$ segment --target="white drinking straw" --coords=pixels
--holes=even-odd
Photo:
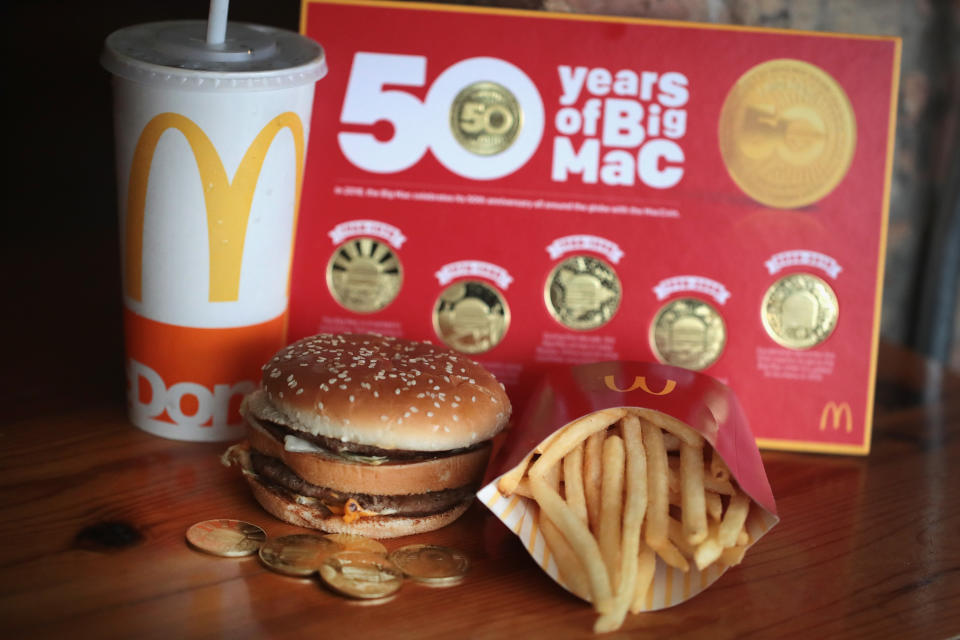
[[[227,19],[229,0],[211,0],[210,5],[206,38],[207,45],[218,45],[224,43],[227,24]]]

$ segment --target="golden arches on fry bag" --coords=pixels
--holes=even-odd
[[[534,499],[539,505],[539,528],[556,563],[563,583],[580,598],[591,602],[599,615],[594,626],[595,633],[620,629],[627,612],[642,612],[653,588],[657,556],[666,564],[688,573],[694,564],[701,571],[710,566],[728,567],[741,562],[747,545],[767,528],[758,509],[751,508],[751,499],[737,489],[726,465],[695,430],[674,418],[652,410],[619,408],[599,411],[576,420],[555,432],[517,467],[501,477],[498,487]]]

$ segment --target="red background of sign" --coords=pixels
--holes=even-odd
[[[291,287],[290,340],[322,330],[355,330],[370,327],[369,321],[395,322],[407,337],[438,341],[431,322],[433,304],[444,288],[433,274],[445,264],[466,259],[489,261],[507,269],[515,281],[503,292],[513,314],[510,328],[500,345],[476,358],[504,378],[519,409],[546,365],[535,360],[544,333],[612,337],[617,358],[655,361],[649,342],[650,323],[668,299],[689,295],[707,300],[724,316],[728,341],[721,359],[703,372],[722,379],[737,392],[761,444],[772,447],[863,452],[868,445],[886,218],[886,181],[899,48],[896,39],[851,37],[580,17],[417,5],[396,6],[307,2],[301,30],[325,46],[330,72],[318,85],[311,129]],[[391,136],[390,126],[362,127],[340,124],[340,113],[354,54],[358,51],[426,56],[428,63],[424,88],[391,87],[423,98],[432,81],[452,64],[471,57],[492,56],[519,66],[537,85],[545,108],[545,128],[538,150],[522,168],[499,180],[479,181],[462,178],[443,167],[429,152],[411,168],[394,174],[372,174],[353,166],[338,149],[338,132],[375,130],[382,140]],[[858,123],[856,149],[849,171],[833,191],[814,204],[795,210],[771,209],[748,198],[728,176],[718,148],[717,129],[720,108],[730,87],[751,67],[774,58],[800,59],[824,69],[845,89]],[[683,73],[688,78],[687,133],[679,142],[685,154],[683,180],[670,190],[584,184],[576,174],[563,184],[550,180],[555,116],[560,106],[559,65]],[[622,304],[609,324],[587,333],[568,330],[550,316],[543,302],[544,281],[557,262],[544,249],[557,238],[586,232],[615,241],[626,254],[614,267],[624,287]],[[409,240],[396,253],[404,268],[404,285],[396,300],[380,312],[363,316],[340,307],[325,284],[326,267],[335,246],[327,234],[336,224],[355,219],[374,219],[398,226]],[[760,303],[767,288],[781,276],[806,270],[827,280],[840,300],[840,318],[834,333],[822,344],[802,354],[781,348],[768,337],[760,321]],[[676,219],[344,197],[333,192],[342,185],[673,208],[681,214]],[[793,359],[817,352],[835,357],[833,370],[820,381],[765,377],[757,365],[760,348]],[[652,290],[661,280],[680,275],[698,275],[721,282],[732,295],[724,305],[698,294],[676,294],[660,302]],[[811,268],[790,267],[772,276],[763,264],[775,253],[798,249],[821,252],[834,258],[843,268],[836,280]],[[830,402],[851,406],[852,429],[820,428],[823,410]],[[512,374],[508,363],[522,363],[522,372]],[[575,149],[584,138],[572,136]],[[397,325],[380,325],[391,333]]]

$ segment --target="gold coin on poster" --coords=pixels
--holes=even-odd
[[[798,350],[809,349],[822,343],[834,332],[839,316],[839,305],[835,292],[825,281],[814,275],[806,273],[796,273],[781,278],[769,287],[762,301],[761,318],[764,328],[772,340],[785,347]]]
[[[458,351],[469,354],[483,353],[492,349],[503,340],[509,327],[511,318],[510,309],[502,293],[492,285],[480,280],[463,280],[452,284],[442,291],[435,303],[433,311],[433,324],[436,334],[445,344]]]
[[[708,368],[718,360],[723,352],[726,342],[726,326],[721,315],[712,305],[695,298],[679,298],[669,302],[660,309],[654,319],[650,333],[651,346],[657,358],[663,363],[698,371]]]
[[[598,328],[608,323],[612,319],[620,305],[622,297],[622,288],[620,280],[612,266],[602,259],[585,255],[575,255],[564,260],[555,267],[547,277],[544,290],[544,300],[550,314],[562,325],[575,330],[589,330]]]
[[[501,153],[511,146],[518,136],[523,124],[523,116],[522,111],[514,95],[504,87],[494,82],[483,81],[471,84],[459,92],[452,103],[450,111],[450,126],[454,137],[463,148],[475,154],[487,156]]]
[[[802,207],[816,202],[832,191],[847,174],[853,158],[857,140],[856,119],[849,98],[834,78],[815,65],[795,59],[775,59],[760,64],[747,71],[731,88],[721,109],[718,126],[719,147],[729,175],[744,193],[762,204],[783,209]]]
[[[372,313],[387,307],[397,296],[401,288],[403,280],[403,271],[401,263],[389,245],[375,238],[358,237],[350,239],[336,248],[327,265],[326,279],[328,287],[335,300],[348,310],[360,313]]]

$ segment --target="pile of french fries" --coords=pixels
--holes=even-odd
[[[539,504],[539,526],[566,586],[579,597],[591,602],[598,613],[594,632],[619,630],[628,612],[641,612],[654,577],[657,555],[668,565],[688,573],[693,563],[701,572],[715,563],[726,567],[739,564],[751,539],[747,526],[751,513],[751,499],[737,488],[726,465],[695,429],[655,410],[617,408],[593,412],[557,431],[497,482],[502,495],[521,494]]]

